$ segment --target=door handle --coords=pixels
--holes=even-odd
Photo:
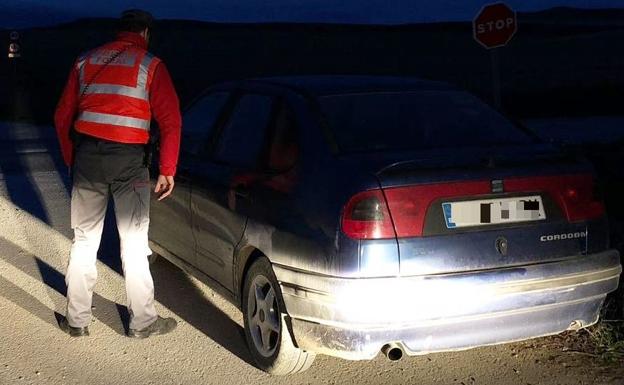
[[[250,195],[248,189],[244,187],[240,186],[234,188],[234,195],[239,198],[244,199],[248,199]]]

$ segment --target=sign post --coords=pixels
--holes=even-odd
[[[500,67],[500,62],[499,53],[497,47],[490,50],[491,65],[492,71],[492,84],[494,105],[500,110],[502,104],[501,99],[501,90]]]
[[[18,31],[14,31],[10,33],[10,40],[8,52],[8,58],[12,59],[21,57],[20,48],[19,38],[20,38]]]
[[[7,56],[12,68],[12,75],[10,78],[9,86],[13,94],[12,101],[13,99],[13,119],[18,120],[30,115],[29,112],[26,89],[24,85],[23,73],[19,69],[22,54],[21,49],[20,35],[18,31],[12,31],[9,35],[8,53]]]
[[[473,21],[473,36],[476,41],[485,48],[490,50],[492,71],[493,100],[496,107],[501,109],[500,59],[498,49],[506,45],[511,39],[517,31],[517,20],[515,12],[508,6],[504,2],[497,3],[486,5],[481,9]]]
[[[9,36],[10,42],[8,48],[8,57],[12,67],[13,71],[13,79],[17,82],[17,59],[21,57],[20,46],[20,34],[16,31],[12,31]]]

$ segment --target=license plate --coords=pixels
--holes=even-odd
[[[447,228],[455,228],[490,225],[520,222],[545,220],[546,218],[541,196],[528,196],[509,198],[503,198],[442,203],[445,220]]]

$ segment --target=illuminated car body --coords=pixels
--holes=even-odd
[[[617,251],[609,249],[608,230],[603,204],[594,194],[592,168],[584,161],[563,156],[549,146],[539,142],[470,96],[444,84],[413,79],[315,76],[244,81],[214,86],[187,110],[177,190],[171,200],[153,204],[150,238],[154,249],[187,271],[208,282],[239,305],[246,269],[257,256],[267,256],[280,286],[293,341],[300,349],[350,359],[372,359],[386,346],[395,346],[410,355],[469,348],[525,339],[585,327],[596,322],[606,294],[616,289],[621,268]],[[252,131],[238,135],[228,132],[266,117],[267,137]],[[273,139],[289,130],[296,131],[286,139]],[[414,113],[416,123],[400,125]],[[289,118],[279,115],[286,104]],[[467,211],[481,209],[476,218]]]

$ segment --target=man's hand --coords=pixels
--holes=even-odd
[[[175,185],[173,176],[169,176],[159,175],[154,192],[160,194],[158,200],[160,201],[167,197],[171,194],[173,190]]]

